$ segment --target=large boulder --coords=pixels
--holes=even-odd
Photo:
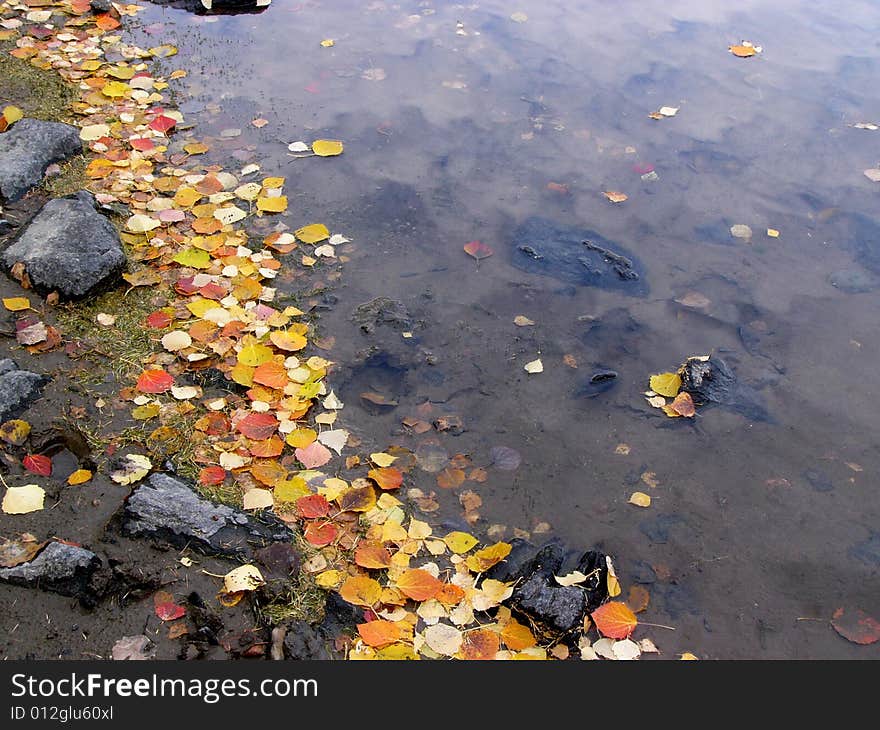
[[[33,187],[40,183],[48,166],[54,162],[58,162],[82,151],[78,128],[62,123],[41,121],[34,119],[21,119],[8,131],[0,135],[0,196],[11,202],[21,197]]]
[[[26,370],[20,370],[15,362],[8,358],[0,359],[0,423],[4,422],[24,411],[35,400],[40,396],[43,387],[48,380],[46,377]]]
[[[207,554],[251,558],[256,550],[276,541],[291,542],[295,536],[290,529],[271,515],[266,515],[264,520],[221,504],[216,504],[199,496],[188,484],[167,474],[155,473],[135,489],[126,502],[123,515],[123,532],[132,537],[146,537],[180,548],[187,546]]]
[[[57,291],[64,299],[79,299],[114,280],[122,271],[126,262],[117,231],[106,217],[97,211],[93,196],[89,192],[81,191],[73,195],[49,201],[33,219],[13,244],[6,249],[0,260],[7,270],[19,262],[23,263],[32,285],[38,290],[45,292]]]

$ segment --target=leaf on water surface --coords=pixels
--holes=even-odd
[[[688,417],[693,417],[695,414],[695,405],[690,394],[686,392],[679,392],[668,408],[673,412],[679,416]]]
[[[643,492],[636,491],[629,498],[628,502],[633,505],[645,508],[651,506],[651,497]]]
[[[36,556],[48,542],[38,542],[34,536],[28,533],[24,533],[18,537],[11,540],[4,538],[0,538],[0,567],[4,568],[8,568],[28,562]]]
[[[603,195],[612,203],[620,203],[625,201],[629,198],[626,194],[618,191],[603,191]]]
[[[743,44],[729,46],[729,52],[738,57],[744,58],[751,57],[757,54],[758,50],[750,44],[746,45],[744,41]]]
[[[539,358],[528,363],[524,365],[524,369],[527,373],[532,374],[537,374],[542,373],[544,369],[541,359]]]
[[[517,315],[513,320],[515,325],[520,327],[531,326],[535,325],[535,322],[523,315]]]
[[[639,585],[633,585],[630,589],[626,603],[633,612],[637,614],[646,610],[650,602],[650,595],[647,589]]]
[[[656,393],[663,396],[674,398],[678,393],[681,387],[682,382],[680,376],[676,373],[667,372],[665,373],[657,374],[650,376],[650,388]]]
[[[312,142],[312,150],[316,155],[324,157],[330,156],[334,156],[342,154],[344,150],[344,146],[342,142],[338,140],[320,139]]]
[[[606,637],[614,639],[627,639],[638,624],[638,619],[632,611],[625,603],[613,601],[601,606],[591,613],[591,617],[600,633]]]
[[[518,451],[509,447],[503,446],[492,447],[489,453],[492,466],[503,471],[514,471],[521,465],[521,456]]]
[[[842,607],[835,610],[831,623],[836,632],[853,643],[864,645],[872,644],[880,640],[880,623],[871,616],[859,609],[846,609]]]
[[[494,252],[491,247],[478,241],[472,241],[464,245],[463,250],[468,254],[478,261],[493,255]]]
[[[224,577],[224,591],[227,593],[236,593],[244,591],[253,591],[265,584],[265,581],[259,569],[255,565],[247,564],[231,570]]]
[[[880,182],[880,169],[876,168],[872,168],[864,170],[864,175],[870,180],[874,182]]]
[[[378,582],[365,576],[351,576],[342,584],[339,590],[340,596],[346,601],[354,605],[370,608],[379,601],[382,593],[382,587]]]

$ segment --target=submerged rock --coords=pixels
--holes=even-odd
[[[17,585],[36,588],[86,600],[91,593],[89,585],[92,576],[101,564],[101,560],[92,552],[83,548],[57,542],[51,542],[30,561],[13,567],[0,569],[0,580]]]
[[[44,376],[25,370],[20,370],[15,362],[8,358],[0,359],[0,423],[4,422],[17,415],[25,409],[40,396],[42,389],[49,379]]]
[[[713,403],[728,407],[746,417],[758,421],[769,421],[770,417],[757,392],[754,388],[739,382],[733,372],[723,359],[713,355],[708,361],[695,358],[688,359],[680,372],[682,380],[681,390],[689,393],[697,406],[709,403]]]
[[[511,258],[513,265],[524,271],[550,276],[566,282],[619,290],[632,295],[643,296],[647,290],[642,273],[642,267],[631,254],[618,244],[606,239],[597,232],[587,229],[559,225],[550,220],[538,217],[530,217],[514,231]]]
[[[224,505],[214,503],[201,497],[186,483],[165,474],[155,473],[132,492],[125,505],[123,515],[123,533],[133,537],[147,537],[179,548],[188,546],[207,554],[249,558],[254,554],[254,550],[276,541],[291,542],[295,535],[290,529],[271,515],[266,515],[265,521]]]
[[[30,119],[23,119],[12,126],[10,130],[0,135],[0,196],[8,201],[14,201],[21,197],[33,187],[40,183],[46,170],[50,164],[61,161],[82,151],[82,145],[77,128],[67,124]]]
[[[364,333],[371,334],[379,326],[384,325],[398,331],[412,330],[414,325],[410,314],[407,308],[402,302],[386,297],[379,297],[358,306],[354,313],[352,318],[361,328]]]
[[[29,278],[35,288],[44,292],[56,291],[65,299],[78,299],[109,283],[121,273],[126,263],[118,233],[109,220],[98,212],[92,195],[83,190],[74,195],[49,201],[33,219],[17,239],[2,255],[2,264],[8,271],[18,262],[23,263]]]
[[[504,581],[519,581],[510,600],[513,607],[552,633],[567,632],[582,624],[585,615],[594,610],[607,598],[607,578],[606,556],[598,550],[584,552],[575,562],[560,541],[553,540],[537,550],[526,542],[515,540],[507,561],[487,572],[487,577]],[[556,580],[556,576],[566,574],[576,569],[588,576],[586,582],[573,586],[562,586]]]

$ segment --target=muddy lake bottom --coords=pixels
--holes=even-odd
[[[623,587],[641,583],[651,594],[644,620],[674,628],[645,630],[668,659],[689,651],[702,658],[878,659],[878,647],[849,644],[827,622],[840,605],[876,614],[880,605],[880,507],[877,430],[880,223],[875,218],[877,187],[862,172],[877,164],[879,133],[852,125],[880,120],[878,8],[849,0],[826,10],[806,2],[547,2],[521,9],[503,2],[275,2],[259,14],[199,15],[178,7],[151,6],[139,16],[134,42],[175,42],[181,53],[163,63],[189,71],[177,102],[195,128],[174,141],[206,140],[214,160],[232,171],[251,162],[288,179],[290,229],[318,221],[352,240],[338,249],[344,264],[320,262],[308,273],[277,284],[316,311],[327,357],[340,364],[330,382],[345,403],[344,425],[366,444],[400,446],[431,456],[431,470],[415,469],[410,487],[434,494],[440,508],[422,519],[504,540],[526,532],[534,543],[557,536],[575,551],[599,545],[612,556]],[[668,418],[643,398],[651,374],[676,369],[689,355],[723,357],[749,395],[735,404],[702,406],[694,419]],[[640,278],[623,283],[610,272],[584,275],[572,261],[524,259],[522,245],[545,251],[568,230],[593,235],[634,263]],[[289,158],[286,145],[318,138],[344,139],[346,153],[332,160]],[[437,484],[439,471],[458,453],[489,477],[449,488]],[[141,627],[118,627],[105,609],[88,621],[103,644]],[[459,497],[469,490],[480,495],[480,518],[469,525]],[[764,48],[755,58],[736,58],[726,49],[746,38]],[[29,600],[60,614],[70,600],[31,592]],[[513,449],[521,459],[516,469],[497,468],[497,447]],[[492,247],[493,255],[477,262],[462,250],[473,239]],[[365,319],[360,307],[383,296],[390,302],[382,315]],[[648,509],[627,503],[634,490],[651,494]],[[662,105],[680,109],[673,118],[649,119]],[[617,376],[600,388],[590,377],[610,369]],[[455,423],[423,432],[403,422]],[[613,205],[602,191],[623,191],[629,199]],[[748,240],[730,235],[737,223],[751,227]],[[528,375],[523,366],[539,357],[544,372]],[[535,324],[513,324],[520,314]]]

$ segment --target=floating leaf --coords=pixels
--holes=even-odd
[[[675,398],[668,408],[680,416],[687,417],[693,417],[695,414],[695,405],[690,394],[687,392],[680,392]]]
[[[745,58],[756,55],[757,51],[755,47],[743,45],[733,45],[729,47],[729,51],[734,55],[738,57]]]
[[[365,485],[357,487],[353,487],[344,492],[337,500],[341,511],[368,512],[374,508],[377,503],[377,499],[375,491],[370,483]]]
[[[317,468],[329,462],[332,457],[332,452],[316,441],[304,448],[299,448],[295,450],[295,457],[308,469]]]
[[[520,651],[536,645],[537,641],[529,628],[512,618],[503,628],[500,635],[501,639],[508,648],[515,651]]]
[[[625,201],[629,198],[627,195],[621,192],[615,191],[603,191],[603,195],[612,203],[620,203]]]
[[[478,544],[478,540],[474,536],[464,532],[456,531],[448,534],[442,539],[453,553],[460,554],[466,553]]]
[[[238,363],[247,366],[256,367],[272,360],[274,354],[271,348],[257,342],[253,342],[242,346],[238,353],[237,358]]]
[[[479,261],[492,255],[494,252],[491,247],[478,241],[472,241],[464,245],[463,250],[475,259]]]
[[[651,497],[647,494],[636,490],[631,496],[628,501],[631,504],[645,508],[650,506],[651,502]]]
[[[541,358],[528,362],[525,366],[524,364],[524,369],[527,373],[532,374],[538,374],[543,372],[543,366]]]
[[[394,467],[384,467],[386,468],[373,469],[369,470],[368,477],[376,482],[379,487],[384,490],[392,490],[397,489],[403,484],[403,475],[401,471]]]
[[[294,233],[297,239],[308,244],[313,244],[328,239],[330,235],[330,233],[326,226],[322,224],[311,224],[297,229]]]
[[[652,375],[650,379],[650,386],[651,390],[660,395],[673,398],[677,395],[681,387],[682,382],[680,376],[676,373],[664,373]]]
[[[624,602],[612,601],[601,606],[591,613],[591,617],[597,628],[603,636],[615,639],[627,639],[638,624],[638,619],[628,606]]]
[[[391,556],[388,550],[382,543],[373,541],[365,541],[358,544],[355,554],[355,563],[360,566],[369,569],[383,569],[391,566]]]
[[[835,610],[831,623],[836,632],[853,643],[864,645],[872,644],[880,640],[880,623],[871,616],[859,609],[846,609],[842,607]]]
[[[513,320],[515,325],[520,327],[531,326],[535,325],[535,322],[523,315],[517,315]]]
[[[209,252],[197,248],[191,247],[180,251],[173,257],[173,261],[183,266],[199,269],[205,269],[211,267],[211,258]]]
[[[338,140],[320,139],[313,142],[312,149],[315,154],[322,157],[340,155],[345,150],[342,142]]]
[[[510,554],[512,547],[509,543],[499,542],[475,552],[466,559],[466,564],[468,568],[474,572],[481,573],[487,570],[505,558]]]
[[[241,433],[247,437],[258,441],[267,439],[274,434],[278,427],[279,423],[275,416],[270,413],[265,413],[251,412],[237,423],[236,429]]]

